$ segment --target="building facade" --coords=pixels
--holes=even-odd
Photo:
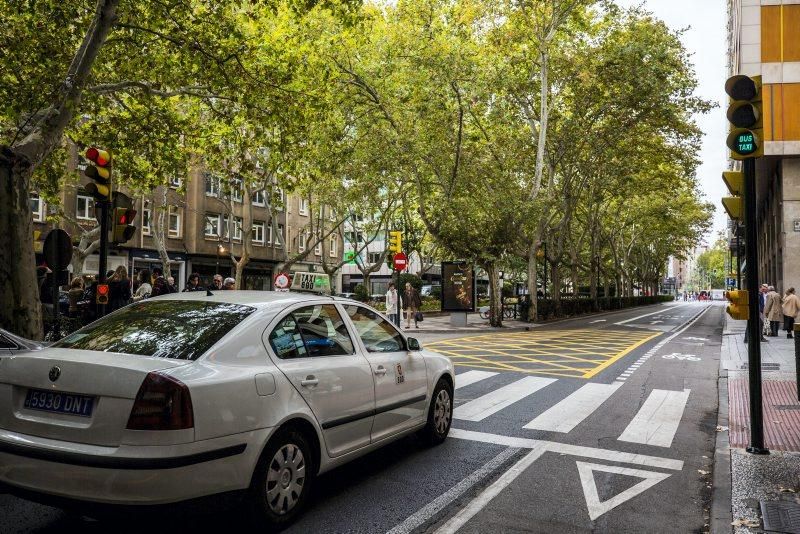
[[[756,162],[759,273],[762,281],[774,285],[781,291],[790,287],[800,287],[800,175],[800,62],[800,2],[796,0],[729,0],[729,73],[762,77],[764,156]]]

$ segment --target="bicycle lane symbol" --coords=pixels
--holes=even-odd
[[[668,359],[688,361],[701,361],[701,358],[691,354],[684,354],[675,352],[675,353],[662,355],[662,359]]]

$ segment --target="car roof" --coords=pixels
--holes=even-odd
[[[295,303],[309,302],[323,300],[361,304],[346,298],[329,296],[323,294],[292,291],[285,292],[256,290],[213,290],[209,292],[199,291],[175,293],[155,297],[147,300],[185,300],[226,303],[247,305],[261,309],[276,307],[283,308]]]

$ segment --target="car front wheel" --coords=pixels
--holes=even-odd
[[[437,445],[443,442],[446,438],[449,432],[452,422],[453,400],[453,390],[449,383],[445,378],[441,378],[434,389],[429,410],[427,423],[421,432],[421,437],[430,445]]]
[[[258,524],[266,523],[279,528],[290,524],[303,508],[307,500],[314,480],[315,470],[311,449],[305,436],[296,430],[288,429],[277,434],[271,439],[264,451],[256,467],[248,497],[248,504],[253,521]]]

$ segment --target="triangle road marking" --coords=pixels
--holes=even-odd
[[[605,465],[576,461],[590,519],[594,520],[607,512],[648,489],[670,476],[670,474],[629,468]],[[642,481],[614,496],[601,502],[599,496],[593,472],[599,471],[642,478]]]

